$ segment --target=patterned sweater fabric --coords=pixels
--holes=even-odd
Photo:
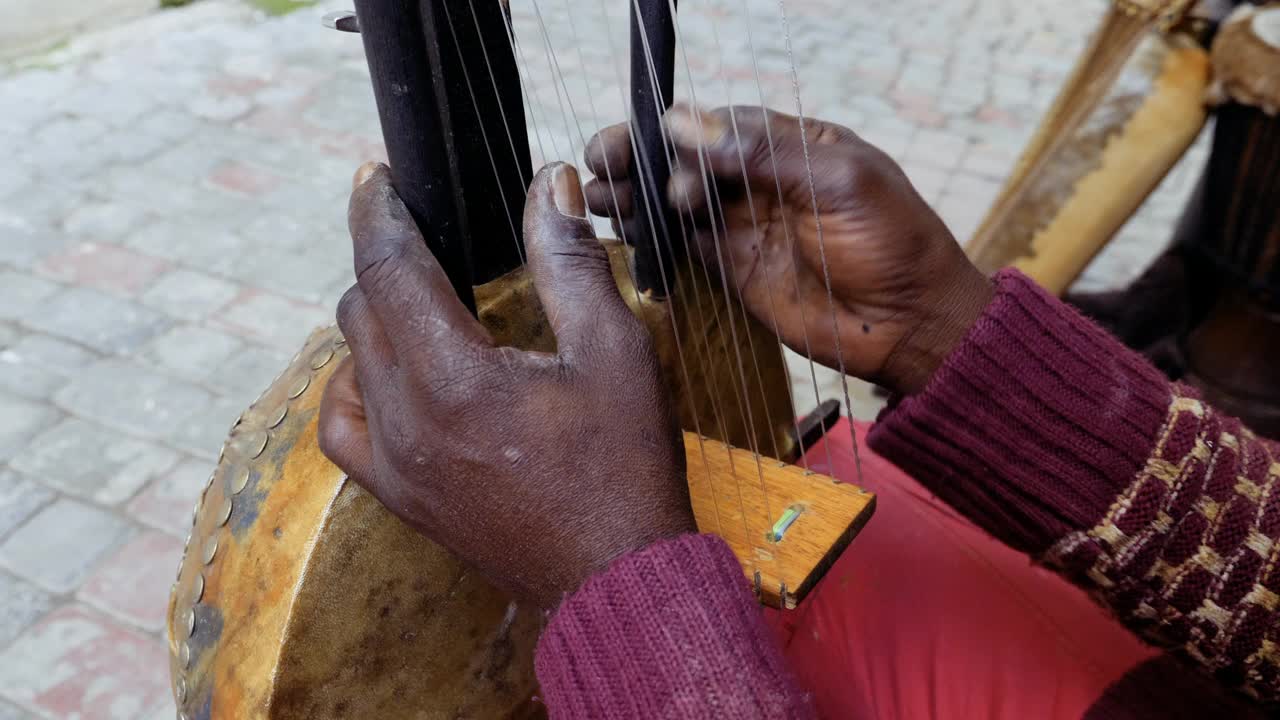
[[[1275,568],[1280,551],[1279,448],[1207,406],[1189,389],[1170,383],[1147,362],[1016,271],[1002,271],[993,302],[921,393],[900,400],[884,412],[869,436],[870,446],[999,539],[1031,555],[1085,589],[1138,635],[1171,653],[1134,670],[1098,699],[1089,718],[1201,717],[1209,707],[1216,716],[1264,717],[1260,704],[1280,701],[1280,575]],[[555,717],[813,717],[811,703],[786,670],[731,552],[715,538],[699,536],[668,541],[623,558],[568,599],[553,618],[538,648],[537,667],[547,707]]]

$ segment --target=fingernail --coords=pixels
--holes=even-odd
[[[368,181],[378,170],[382,164],[375,162],[367,162],[359,167],[356,172],[353,179],[353,187],[357,187]]]
[[[563,215],[578,218],[586,218],[585,203],[577,171],[571,164],[561,164],[555,168],[552,180],[553,193],[554,201],[558,211]]]
[[[726,128],[719,118],[708,113],[686,106],[675,106],[666,115],[668,129],[671,135],[679,144],[687,146],[712,145],[718,142],[725,136]]]

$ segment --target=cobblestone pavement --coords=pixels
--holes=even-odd
[[[351,281],[344,217],[349,178],[357,163],[380,154],[376,118],[358,38],[321,29],[314,8],[270,19],[233,0],[205,0],[186,8],[151,15],[0,71],[0,152],[7,164],[0,176],[0,718],[172,718],[161,631],[166,598],[194,500],[211,469],[228,426],[285,364],[310,328],[330,322],[335,300]],[[681,1],[681,31],[690,58],[680,66],[680,86],[704,105],[759,101],[749,51],[754,46],[767,102],[794,109],[784,29],[789,31],[808,113],[851,125],[893,155],[961,238],[970,234],[1098,15],[1102,1],[985,0],[869,2],[790,0],[786,29],[772,0]],[[609,57],[625,44],[624,3],[586,2],[569,16],[565,0],[513,0],[540,155],[570,159],[592,127],[621,118],[622,103]],[[1128,280],[1163,242],[1194,168],[1182,168],[1090,271],[1085,283],[1098,288]],[[805,368],[797,367],[798,397],[813,396]],[[835,379],[824,373],[819,393],[836,397]],[[861,414],[870,411],[865,389],[856,389]],[[543,48],[558,47],[553,64]]]

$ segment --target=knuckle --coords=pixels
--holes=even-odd
[[[423,440],[430,437],[431,433],[412,432],[397,424],[384,441],[384,445],[389,457],[397,468],[403,473],[412,477],[428,466],[430,454],[430,446]]]
[[[589,353],[608,367],[633,369],[647,362],[651,359],[656,363],[656,355],[652,339],[643,323],[624,306],[608,312],[598,312],[590,337]]]
[[[745,146],[743,150],[746,162],[750,166],[767,168],[771,169],[775,161],[774,156],[774,151],[764,133],[750,133],[741,138]]]
[[[889,179],[891,168],[886,166],[887,156],[871,146],[863,146],[851,154],[838,166],[838,181],[854,193],[860,195],[870,195],[883,191]]]
[[[865,191],[866,174],[863,170],[860,160],[855,157],[847,159],[838,165],[834,172],[834,179],[838,185],[845,187],[856,193]]]
[[[371,291],[376,291],[394,283],[402,271],[410,246],[408,240],[393,240],[378,244],[377,255],[369,259],[357,274],[357,282],[361,288],[365,288]]]
[[[460,345],[450,351],[441,354],[436,362],[418,370],[418,386],[427,401],[428,406],[434,408],[433,415],[445,420],[455,420],[467,414],[478,404],[483,404],[493,399],[493,388],[510,387],[510,376],[520,364],[522,353],[512,348],[485,348],[466,345]]]

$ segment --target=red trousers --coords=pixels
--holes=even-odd
[[[1123,673],[1156,654],[1096,606],[1082,591],[1005,546],[950,509],[891,464],[871,453],[863,441],[866,425],[857,424],[865,487],[879,495],[875,515],[809,597],[794,611],[769,615],[801,680],[813,693],[824,718],[957,718],[1077,718]],[[848,425],[843,422],[806,455],[811,468],[850,482],[857,481]]]

